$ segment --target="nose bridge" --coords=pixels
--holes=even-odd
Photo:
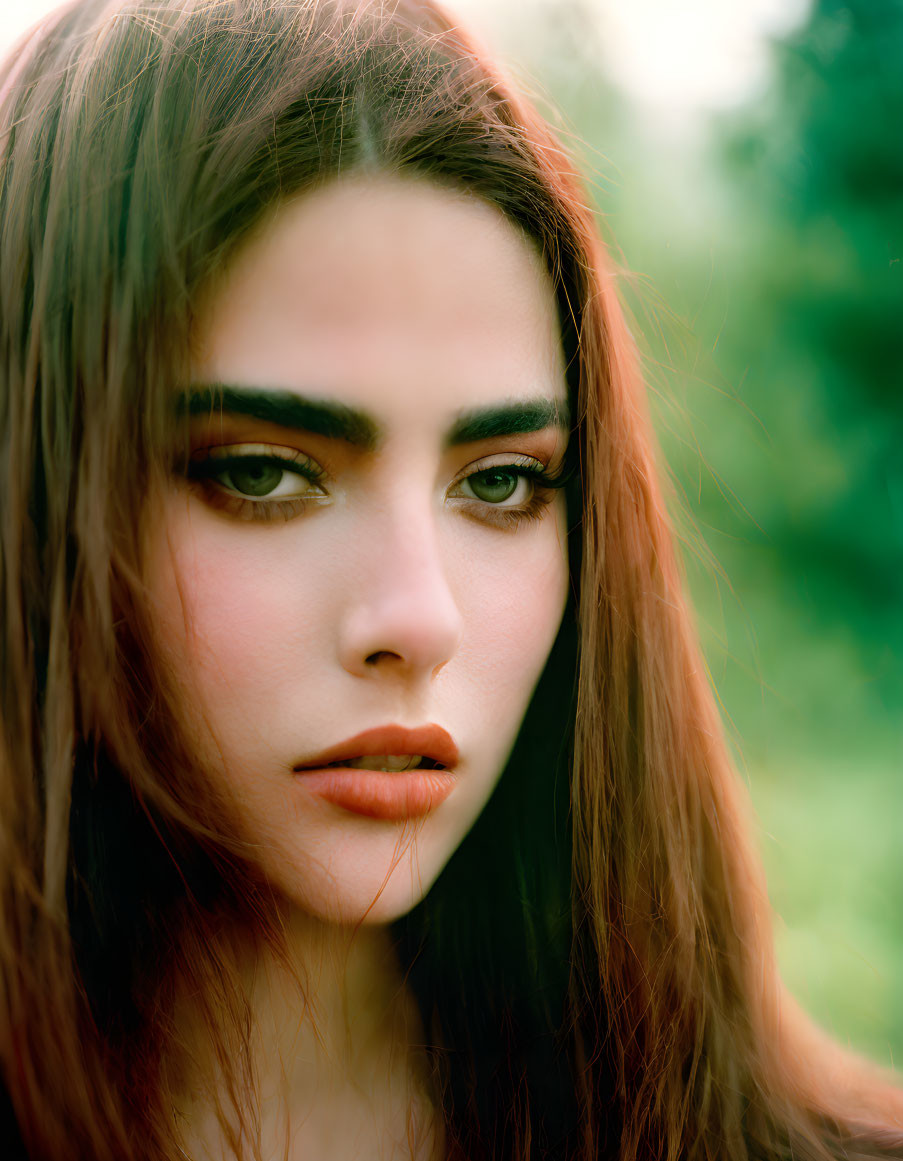
[[[350,598],[341,643],[342,661],[346,669],[359,674],[372,673],[375,667],[402,669],[408,673],[433,674],[455,654],[463,633],[463,620],[450,580],[433,507],[409,493],[388,499],[366,519],[366,533],[359,537],[355,587]]]

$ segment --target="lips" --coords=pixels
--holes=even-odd
[[[419,755],[438,768],[452,769],[460,759],[457,746],[447,731],[434,723],[422,727],[408,728],[396,725],[383,726],[364,731],[317,754],[305,757],[293,767],[296,772],[312,769],[318,769],[371,755]]]

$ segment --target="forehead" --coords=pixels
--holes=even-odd
[[[500,210],[478,198],[424,181],[384,177],[344,178],[282,205],[241,251],[200,315],[194,377],[208,381],[241,382],[331,396],[387,414],[427,408],[458,410],[493,400],[545,395],[563,399],[566,392],[555,296],[548,273],[534,248]]]

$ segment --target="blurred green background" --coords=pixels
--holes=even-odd
[[[604,0],[461,0],[455,8],[470,18],[557,123],[582,160],[614,258],[625,267],[624,288],[646,367],[663,455],[675,485],[675,513],[704,645],[741,774],[750,787],[774,910],[779,963],[789,987],[824,1028],[881,1064],[903,1063],[903,406],[903,0],[818,0],[748,11],[743,7]]]

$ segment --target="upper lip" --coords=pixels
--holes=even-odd
[[[458,763],[458,747],[448,732],[436,724],[429,724],[419,727],[409,728],[397,725],[380,726],[366,730],[315,755],[304,758],[293,766],[295,770],[324,766],[342,759],[351,759],[371,755],[420,755],[450,769]]]

